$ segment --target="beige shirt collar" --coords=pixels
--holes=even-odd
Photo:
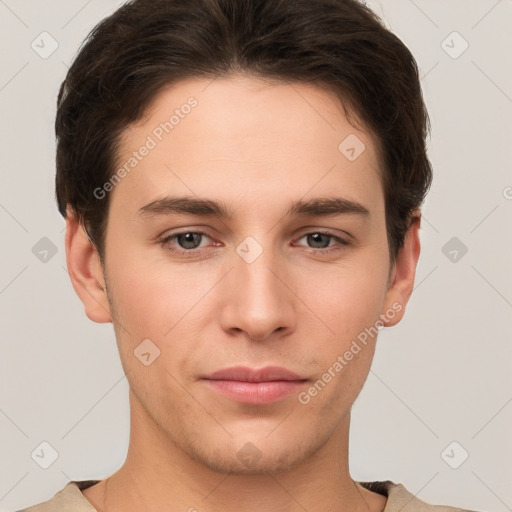
[[[401,483],[397,484],[391,481],[379,481],[375,482],[357,482],[362,486],[374,492],[387,496],[387,502],[383,512],[474,512],[469,510],[445,506],[434,506],[420,500],[407,490]],[[18,512],[60,512],[65,509],[68,512],[98,512],[86,498],[81,491],[99,482],[99,480],[86,480],[84,481],[71,481],[49,501],[24,509]]]

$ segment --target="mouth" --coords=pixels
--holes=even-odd
[[[256,405],[261,405],[273,403],[283,399],[290,395],[299,391],[308,380],[284,368],[274,366],[270,366],[260,369],[254,369],[240,366],[220,370],[201,378],[210,390],[238,402]]]

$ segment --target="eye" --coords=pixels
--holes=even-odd
[[[187,231],[186,232],[176,233],[166,237],[159,243],[165,248],[178,254],[192,253],[201,248],[200,244],[204,237],[210,238],[206,233],[198,231],[199,232]],[[179,245],[176,247],[173,242]]]
[[[351,244],[346,240],[327,232],[318,231],[305,234],[299,240],[306,238],[308,244],[312,244],[312,252],[317,253],[328,253],[334,251],[342,250],[343,246],[347,246]],[[336,243],[331,245],[331,241]]]

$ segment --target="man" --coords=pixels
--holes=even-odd
[[[56,189],[60,212],[65,216],[67,264],[72,283],[91,321],[113,323],[123,368],[130,385],[130,442],[126,462],[107,480],[72,481],[49,502],[26,509],[31,512],[52,510],[113,512],[158,511],[390,511],[462,510],[428,505],[396,482],[354,482],[348,468],[350,410],[370,371],[378,330],[400,322],[413,288],[419,253],[420,207],[433,179],[424,143],[429,126],[414,59],[405,46],[367,8],[352,0],[134,0],[100,23],[91,34],[70,69],[59,95],[56,131],[58,139]]]

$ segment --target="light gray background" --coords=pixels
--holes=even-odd
[[[358,480],[391,480],[402,483],[424,501],[496,512],[512,510],[512,388],[511,384],[512,222],[512,78],[510,52],[512,45],[512,0],[376,0],[369,3],[413,52],[421,70],[424,93],[433,126],[429,152],[436,177],[425,207],[421,234],[422,248],[415,289],[402,324],[381,332],[371,373],[353,409],[350,462],[353,477]],[[78,47],[93,26],[122,2],[100,0],[0,0],[0,110],[1,169],[0,214],[2,241],[0,273],[1,349],[0,392],[0,510],[15,510],[50,498],[71,479],[104,478],[119,468],[125,458],[128,439],[128,387],[119,359],[112,326],[89,322],[70,283],[65,262],[63,221],[54,202],[54,121],[57,90]],[[58,451],[58,459],[47,469],[42,469],[30,455],[45,440]],[[45,60],[30,47],[43,31],[48,31],[60,46]],[[58,252],[44,263],[31,249],[45,236],[55,245]],[[465,42],[451,32],[458,31],[470,47],[455,59]],[[455,470],[447,464],[458,465],[466,450],[470,457]],[[442,249],[455,236],[456,246]],[[468,248],[462,257],[461,244]]]

